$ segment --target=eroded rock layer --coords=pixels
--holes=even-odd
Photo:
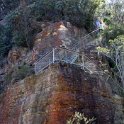
[[[17,83],[12,86],[9,86],[4,94],[0,96],[0,124],[66,124],[66,122],[74,113],[76,111],[83,113],[88,117],[96,117],[96,124],[112,124],[116,123],[121,124],[123,123],[123,115],[121,110],[122,106],[122,101],[120,97],[113,97],[112,90],[109,85],[109,83],[99,79],[98,75],[89,74],[74,65],[71,65],[63,63],[57,63],[47,68],[43,73],[36,76],[32,76],[25,79]],[[118,105],[118,110],[116,109]],[[121,113],[119,114],[116,113]]]

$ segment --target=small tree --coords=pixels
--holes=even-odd
[[[124,87],[124,35],[119,35],[121,36],[117,36],[114,40],[109,40],[109,42],[111,46],[111,54],[110,55],[112,59],[115,63],[116,66],[118,70],[118,73],[117,73],[119,77],[120,77]]]

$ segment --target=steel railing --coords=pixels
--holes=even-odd
[[[82,43],[77,42],[77,43],[70,45],[72,46],[67,49],[67,48],[58,47],[54,48],[49,52],[45,55],[40,57],[35,63],[35,73],[37,74],[43,70],[49,65],[55,62],[56,61],[63,61],[67,63],[79,65],[84,68],[88,68],[86,69],[89,70],[88,64],[86,63],[87,61],[92,63],[92,61],[86,56],[78,52],[80,48],[81,44]],[[88,38],[92,34],[96,33],[99,29],[97,29],[93,31],[83,37],[82,36],[82,40],[84,40]]]
[[[84,69],[89,70],[87,71],[92,72],[91,66],[89,66],[89,63],[94,64],[94,62],[89,59],[91,58],[89,58],[83,54],[82,53],[71,50],[65,48],[55,47],[57,48],[53,48],[53,50],[48,53],[43,57],[39,58],[35,63],[35,74],[37,74],[44,70],[46,67],[55,62],[57,62],[64,61],[64,62],[77,65],[83,68]]]

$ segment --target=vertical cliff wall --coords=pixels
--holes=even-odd
[[[123,119],[124,119],[122,111],[122,101],[121,97],[112,95],[112,90],[108,82],[103,81],[106,79],[100,80],[97,75],[89,74],[84,71],[75,65],[71,65],[63,63],[56,64],[46,68],[44,72],[36,76],[32,76],[25,79],[19,82],[12,86],[9,86],[5,93],[0,97],[0,124],[66,124],[66,120],[70,118],[74,113],[76,111],[83,113],[88,117],[96,117],[96,124],[123,124]]]

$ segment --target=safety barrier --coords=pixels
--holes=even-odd
[[[43,57],[38,59],[35,63],[35,74],[37,74],[41,72],[45,68],[51,64],[55,62],[57,62],[62,61],[67,63],[79,65],[79,66],[88,70],[91,72],[89,69],[88,65],[86,63],[87,61],[90,62],[90,59],[86,56],[85,56],[82,54],[78,52],[74,51],[64,48],[56,47],[57,48],[53,48],[53,50],[48,53]]]
[[[78,42],[77,43],[70,45],[72,46],[68,48],[70,49],[63,48],[57,47],[59,48],[55,48],[45,55],[43,56],[45,57],[40,57],[35,63],[35,74],[38,74],[40,72],[49,65],[55,62],[56,61],[63,61],[67,63],[79,65],[84,68],[88,68],[86,69],[89,70],[91,72],[89,69],[90,68],[86,62],[89,61],[90,63],[90,59],[84,55],[79,53],[80,46],[82,45],[82,44]],[[95,30],[90,33],[86,35],[82,38],[83,42],[82,43],[85,44],[85,39],[86,39],[91,35],[92,35],[98,31],[100,29],[97,29]]]

